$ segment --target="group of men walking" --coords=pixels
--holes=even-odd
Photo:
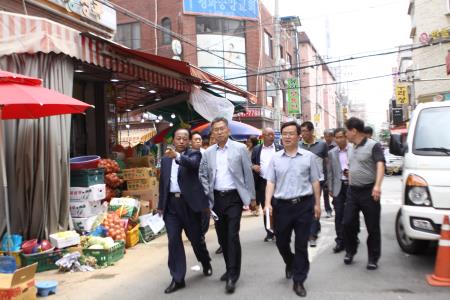
[[[293,290],[299,297],[307,296],[304,284],[309,271],[308,244],[315,247],[320,230],[321,205],[320,200],[322,191],[326,192],[325,209],[328,218],[332,213],[328,195],[332,197],[335,211],[336,241],[334,252],[346,251],[344,262],[351,265],[358,246],[359,210],[363,213],[369,235],[367,242],[369,254],[367,269],[376,269],[381,250],[380,227],[380,189],[384,171],[384,157],[380,144],[364,136],[364,122],[355,118],[348,119],[346,129],[341,128],[331,132],[336,142],[328,143],[314,138],[314,126],[310,121],[299,125],[294,121],[281,124],[281,145],[275,144],[275,132],[270,127],[263,130],[263,143],[253,148],[250,159],[245,145],[230,139],[230,131],[226,118],[216,118],[210,123],[216,144],[210,146],[204,151],[189,149],[190,133],[187,129],[177,129],[174,133],[173,148],[169,148],[161,162],[160,195],[158,209],[165,219],[169,244],[168,266],[173,280],[164,292],[170,293],[185,287],[186,259],[181,235],[183,230],[190,241],[197,259],[202,264],[204,276],[212,276],[211,260],[205,242],[205,216],[213,215],[218,240],[223,252],[226,272],[219,279],[225,282],[225,293],[233,293],[241,273],[241,245],[239,235],[243,205],[253,208],[260,204],[273,218],[273,224],[267,224],[264,216],[265,242],[275,240],[277,248],[285,263],[285,277],[293,280]],[[290,245],[293,231],[295,235],[295,248],[293,253]],[[200,145],[199,135],[195,135],[191,145]]]

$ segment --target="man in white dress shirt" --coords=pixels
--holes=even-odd
[[[226,293],[232,293],[235,291],[237,279],[239,279],[241,267],[241,247],[239,237],[240,223],[242,212],[242,206],[250,204],[256,206],[254,183],[251,167],[251,163],[245,145],[229,139],[230,132],[227,119],[223,118],[217,118],[212,121],[211,125],[212,131],[215,137],[217,144],[210,146],[203,155],[200,165],[199,176],[203,186],[205,193],[209,198],[210,206],[217,215],[218,219],[215,225],[220,245],[223,249],[223,253],[226,266],[226,272],[222,275],[221,280],[226,281]]]
[[[270,162],[275,153],[283,148],[281,145],[274,143],[275,139],[275,133],[273,129],[268,127],[264,129],[262,134],[263,138],[263,144],[258,145],[253,149],[251,158],[252,164],[252,168],[255,182],[256,200],[257,205],[261,205],[263,212],[265,207],[265,193],[267,181],[265,176],[267,173]],[[263,213],[263,219],[264,227],[266,231],[266,236],[264,239],[265,242],[272,241],[274,240],[274,233],[266,228],[266,219]]]

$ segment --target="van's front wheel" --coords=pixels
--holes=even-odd
[[[395,229],[397,241],[401,249],[405,252],[409,254],[421,254],[425,252],[429,244],[429,241],[412,239],[407,236],[401,217],[401,210],[400,208],[396,216]]]

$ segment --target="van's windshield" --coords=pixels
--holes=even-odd
[[[423,109],[418,117],[418,118],[414,135],[413,148],[413,153],[417,155],[438,156],[450,156],[450,106],[448,107],[439,107]]]

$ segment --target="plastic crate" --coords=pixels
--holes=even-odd
[[[158,236],[154,234],[149,225],[144,227],[140,227],[139,230],[139,240],[142,244],[143,243],[149,242]]]
[[[76,170],[72,170],[70,173],[70,186],[73,187],[88,187],[99,184],[105,184],[104,179],[104,169],[102,168],[95,168],[97,169]]]
[[[20,268],[22,266],[21,259],[21,255],[20,257],[21,251],[13,251],[15,252],[10,252],[13,257],[15,258],[16,262],[17,268]],[[0,256],[4,256],[9,255],[8,252],[4,251],[0,251]]]
[[[35,272],[41,272],[51,270],[58,269],[58,266],[54,263],[61,258],[63,254],[61,250],[55,250],[57,251],[46,252],[35,254],[28,255],[24,255],[22,252],[21,255],[22,266],[26,266],[30,265],[34,263],[38,263],[37,271]]]
[[[126,232],[126,247],[128,248],[133,247],[139,243],[139,225],[137,225],[131,230]]]
[[[154,234],[149,225],[144,227],[140,227],[139,230],[139,242],[144,243],[150,242],[152,240],[166,233],[166,231],[165,226],[158,234]]]
[[[125,251],[125,244],[122,242],[117,242],[119,243],[109,249],[83,249],[83,255],[95,257],[97,261],[97,265],[102,266],[108,266],[112,265],[116,262],[123,258]]]

